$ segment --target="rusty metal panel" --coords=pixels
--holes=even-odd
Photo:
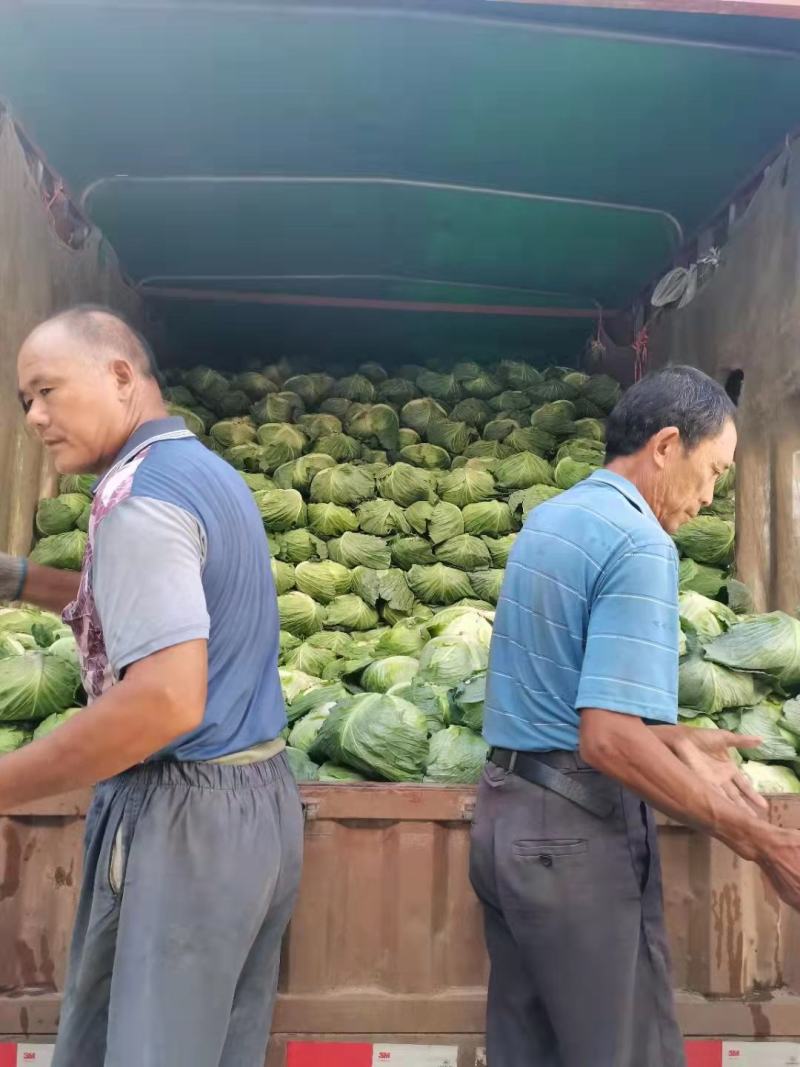
[[[98,231],[92,229],[79,249],[69,247],[58,235],[9,114],[0,109],[0,329],[0,486],[0,549],[23,553],[30,548],[33,516],[38,499],[53,492],[56,481],[39,445],[26,432],[16,394],[16,353],[27,332],[54,311],[86,301],[108,304],[138,320],[139,299],[123,280],[114,255]]]
[[[469,823],[474,797],[472,789],[388,785],[348,786],[309,785],[302,788],[307,815],[305,869],[300,899],[285,943],[274,1027],[278,1043],[286,1034],[371,1035],[458,1035],[478,1038],[483,1030],[487,969],[479,908],[468,882]],[[660,832],[664,864],[667,921],[670,932],[681,1022],[689,1036],[800,1036],[800,917],[780,905],[754,865],[740,861],[716,841],[662,818]],[[56,1026],[81,862],[81,833],[87,795],[74,794],[0,816],[0,1015],[0,1033],[23,1035],[52,1034]],[[800,797],[773,799],[772,820],[800,828]]]

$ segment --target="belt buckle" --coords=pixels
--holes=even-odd
[[[513,773],[516,765],[518,754],[518,750],[512,751],[507,770],[508,773]]]

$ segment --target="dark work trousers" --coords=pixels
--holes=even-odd
[[[615,801],[612,813],[603,820],[557,794],[488,763],[480,784],[472,835],[470,880],[484,908],[486,940],[491,962],[487,1027],[487,1067],[685,1067],[683,1043],[675,1017],[664,923],[660,865],[653,814],[638,798],[583,763],[575,753],[554,752],[541,755],[548,764],[579,779],[587,788]]]

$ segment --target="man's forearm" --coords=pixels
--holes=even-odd
[[[770,833],[769,827],[700,779],[675,755],[667,741],[671,741],[671,735],[659,736],[659,731],[646,726],[641,721],[596,709],[582,712],[581,751],[588,763],[612,777],[664,813],[680,821],[697,827],[718,838],[745,858],[758,859],[763,841]]]
[[[77,597],[81,576],[76,572],[47,567],[32,563],[28,563],[20,600],[59,614]]]

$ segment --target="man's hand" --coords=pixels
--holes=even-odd
[[[800,832],[773,826],[765,827],[765,832],[757,862],[782,901],[796,910],[800,912]]]
[[[765,798],[757,792],[746,775],[742,772],[730,756],[730,749],[749,749],[759,747],[760,738],[743,736],[728,731],[686,727],[677,727],[675,733],[662,738],[680,760],[704,781],[718,789],[730,800],[764,820],[768,817],[769,805]]]
[[[0,552],[0,603],[19,600],[60,614],[68,604],[77,597],[80,580],[80,575],[72,571],[67,571],[38,565],[23,558],[13,556]]]

